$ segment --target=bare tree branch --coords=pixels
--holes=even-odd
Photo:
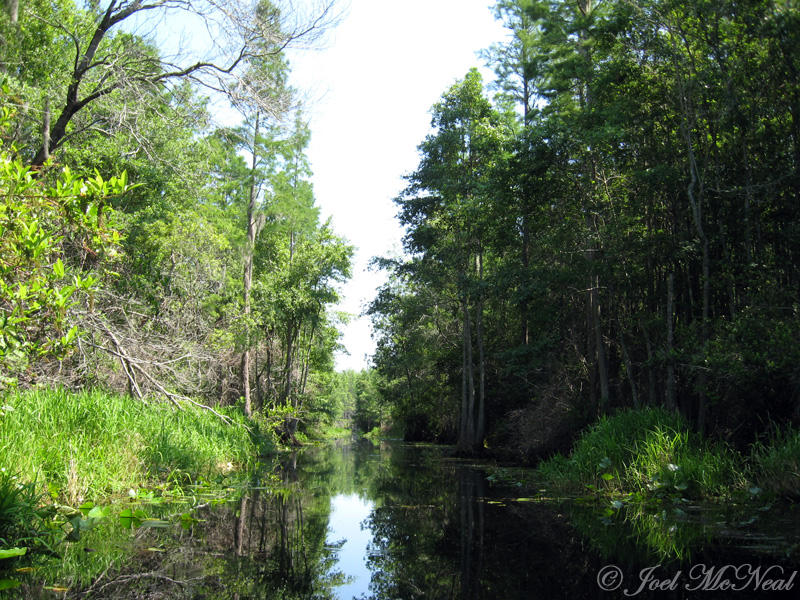
[[[138,90],[148,93],[172,82],[189,80],[210,90],[227,94],[230,98],[248,96],[248,101],[263,111],[275,115],[289,107],[286,100],[275,94],[274,82],[265,81],[258,85],[245,79],[250,64],[266,57],[277,56],[291,45],[301,40],[313,40],[335,21],[333,0],[325,0],[312,16],[300,15],[288,1],[285,11],[259,12],[258,4],[250,0],[190,2],[186,0],[111,0],[99,16],[94,30],[84,50],[79,35],[60,24],[39,20],[66,33],[72,40],[75,50],[74,66],[61,108],[51,129],[48,148],[40,147],[31,163],[35,166],[43,164],[46,155],[60,147],[67,139],[67,128],[77,113],[117,90]],[[227,39],[220,56],[192,58],[186,55],[187,62],[152,57],[124,45],[115,48],[114,30],[135,14],[158,10],[167,11],[177,9],[202,18],[211,33],[214,23]],[[102,56],[97,57],[101,49],[107,47]],[[91,85],[91,91],[83,92],[87,85]]]

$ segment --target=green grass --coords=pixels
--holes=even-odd
[[[575,445],[570,457],[557,456],[539,465],[538,472],[545,480],[561,488],[583,489],[587,486],[610,493],[669,494],[698,497],[718,497],[745,486],[745,466],[742,457],[723,444],[712,444],[691,432],[688,424],[676,413],[654,408],[624,411],[602,418],[585,432]]]
[[[0,474],[0,547],[6,548],[14,545],[28,543],[28,537],[35,537],[40,523],[40,506],[42,498],[41,493],[37,492],[35,482],[21,482],[19,476],[4,470]]]
[[[232,412],[228,415],[236,421],[235,425],[226,425],[209,412],[190,407],[180,411],[168,404],[155,402],[146,405],[136,400],[95,390],[75,394],[62,389],[39,389],[7,395],[0,416],[0,464],[7,472],[17,474],[22,481],[35,481],[38,487],[60,501],[75,505],[85,500],[93,500],[182,474],[192,478],[207,477],[247,465],[258,453],[252,436],[244,426],[244,418]]]
[[[770,493],[795,499],[800,498],[800,431],[789,429],[779,430],[765,443],[761,442],[754,444],[750,458],[751,478],[754,485]]]

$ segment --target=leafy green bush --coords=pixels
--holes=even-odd
[[[103,215],[105,199],[128,190],[126,174],[106,180],[99,175],[85,179],[77,177],[65,167],[50,186],[10,150],[0,145],[0,388],[14,384],[16,375],[24,370],[34,358],[63,355],[73,343],[78,329],[68,321],[68,311],[82,292],[91,297],[97,287],[98,276],[90,270],[101,254],[119,241],[118,232],[106,226],[109,209]],[[0,132],[8,124],[12,113],[5,105],[0,113]]]
[[[711,421],[734,436],[738,446],[742,446],[755,440],[761,432],[759,424],[766,418],[780,423],[791,419],[796,409],[795,391],[800,377],[800,322],[797,304],[791,299],[778,296],[752,300],[754,304],[763,306],[743,308],[739,314],[729,319],[720,319],[715,323],[712,336],[703,352],[697,352],[694,359],[705,375],[694,383],[697,390],[709,399]]]

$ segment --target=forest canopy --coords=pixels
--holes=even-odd
[[[458,442],[461,451],[504,446],[528,458],[568,448],[574,432],[600,414],[624,407],[661,406],[682,412],[698,430],[738,443],[749,441],[773,421],[797,420],[800,389],[800,202],[800,14],[795,3],[663,0],[581,1],[498,0],[494,9],[510,33],[508,40],[483,52],[498,79],[489,91],[476,70],[447,90],[432,110],[432,131],[419,146],[420,162],[396,201],[405,232],[406,259],[379,260],[392,276],[370,308],[380,337],[374,364],[384,379],[382,389],[410,438]]]
[[[269,410],[289,438],[332,389],[333,355],[338,346],[338,285],[349,277],[352,249],[318,213],[306,154],[310,133],[297,93],[288,85],[287,49],[299,43],[312,44],[335,19],[331,3],[308,3],[300,13],[288,3],[160,0],[91,2],[7,2],[0,18],[2,101],[0,191],[0,385],[5,389],[42,384],[81,388],[99,385],[143,399],[154,396],[207,406],[239,403],[246,414]],[[204,25],[207,31],[226,32],[197,54],[192,46],[179,55],[167,55],[153,42],[169,34],[164,28],[185,18]],[[238,126],[220,126],[210,108],[212,102],[240,115]],[[137,35],[133,23],[152,23],[153,40]]]

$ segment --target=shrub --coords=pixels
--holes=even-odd
[[[722,495],[744,483],[741,462],[737,454],[725,446],[710,444],[689,430],[688,423],[676,413],[656,408],[628,410],[601,419],[587,430],[576,443],[569,458],[557,456],[541,464],[537,470],[542,477],[562,487],[600,486],[609,490],[652,494],[674,493],[684,495]]]
[[[50,187],[29,167],[24,165],[13,149],[4,147],[0,139],[0,389],[13,386],[32,361],[49,356],[62,357],[74,344],[78,329],[70,320],[68,312],[82,293],[92,298],[100,277],[90,269],[101,255],[112,250],[119,240],[118,232],[103,224],[108,221],[110,210],[106,205],[108,197],[123,193],[128,187],[126,174],[106,180],[99,176],[83,179],[75,176],[65,167]],[[11,115],[9,108],[3,106],[0,115],[0,133],[8,125]]]

